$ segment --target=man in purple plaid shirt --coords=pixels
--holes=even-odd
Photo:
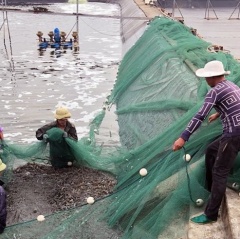
[[[230,72],[224,70],[222,62],[214,60],[207,63],[204,67],[196,71],[196,75],[199,77],[205,77],[207,84],[211,87],[210,91],[206,95],[204,103],[201,108],[193,118],[192,118],[187,127],[180,136],[174,143],[173,148],[174,151],[181,149],[189,138],[200,126],[202,122],[214,107],[217,112],[209,117],[209,123],[220,117],[223,128],[222,136],[210,144],[207,148],[205,157],[207,189],[211,192],[207,205],[203,214],[192,218],[191,221],[198,224],[203,224],[215,222],[217,221],[219,209],[226,190],[227,180],[228,175],[240,150],[240,88],[233,83],[225,79],[225,75],[230,74]]]

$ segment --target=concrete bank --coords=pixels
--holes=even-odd
[[[222,46],[225,52],[229,53],[237,59],[240,59],[240,50],[239,46],[240,36],[240,31],[236,30],[239,28],[239,8],[232,7],[232,3],[223,8],[211,7],[209,9],[205,8],[185,8],[175,7],[174,9],[170,8],[166,8],[164,13],[162,9],[154,6],[149,5],[145,5],[143,0],[134,0],[140,9],[144,12],[147,17],[152,18],[155,16],[163,15],[169,13],[174,13],[175,18],[182,18],[186,26],[196,29],[198,34],[206,41],[215,45]]]
[[[143,33],[145,31],[147,24],[148,20],[149,20],[144,13],[137,5],[134,1],[124,0],[116,1],[118,0],[112,0],[111,3],[115,3],[119,5],[120,6],[122,19],[121,20],[121,33],[123,44],[123,57],[127,51],[131,48]]]

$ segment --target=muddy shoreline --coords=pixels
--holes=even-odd
[[[40,214],[47,215],[59,211],[76,207],[87,203],[87,198],[91,196],[96,199],[104,198],[113,192],[113,189],[116,184],[116,180],[112,175],[96,170],[84,167],[72,167],[60,169],[54,169],[52,166],[29,163],[24,166],[20,167],[13,171],[13,176],[11,181],[6,185],[7,199],[7,226],[34,219]]]

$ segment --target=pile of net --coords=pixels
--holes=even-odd
[[[12,166],[15,160],[20,159],[30,162],[42,162],[48,160],[50,155],[60,154],[74,160],[76,166],[81,165],[110,173],[117,179],[117,184],[113,192],[106,197],[95,199],[95,204],[87,204],[74,208],[45,216],[45,221],[39,223],[36,219],[7,227],[2,238],[22,238],[26,239],[33,238],[49,239],[72,238],[125,238],[129,239],[174,238],[184,237],[186,233],[185,229],[192,211],[203,210],[204,204],[196,202],[206,202],[209,195],[205,188],[204,153],[207,145],[222,133],[221,123],[217,121],[210,124],[204,122],[201,127],[186,144],[185,149],[175,152],[171,150],[172,145],[186,126],[189,121],[202,105],[204,97],[209,89],[205,81],[195,76],[195,70],[204,66],[206,62],[217,59],[223,62],[225,69],[231,71],[227,79],[240,85],[240,70],[239,63],[229,54],[222,52],[213,52],[209,50],[211,43],[206,42],[193,34],[191,29],[177,21],[162,17],[157,17],[151,21],[143,35],[127,53],[124,57],[120,65],[116,82],[106,104],[106,108],[94,119],[90,125],[89,135],[76,142],[68,138],[62,138],[58,129],[49,132],[49,143],[40,142],[25,146],[4,142],[1,157],[8,167],[5,177],[10,181]],[[119,129],[120,144],[114,148],[104,147],[104,142],[100,142],[96,138],[101,138],[101,123],[106,116],[106,111],[115,105]],[[229,179],[235,182],[240,182],[239,173],[239,157],[237,159]],[[138,173],[143,167],[148,171],[144,177]],[[187,163],[184,157],[186,153],[191,155],[191,160]]]

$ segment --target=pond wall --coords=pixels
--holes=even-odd
[[[143,33],[145,31],[148,21],[147,19],[142,19],[146,17],[142,10],[140,9],[134,1],[130,0],[112,0],[108,2],[112,3],[119,4],[121,11],[121,17],[122,15],[121,24],[121,33],[123,44],[123,56],[124,56],[126,52],[130,49]]]

